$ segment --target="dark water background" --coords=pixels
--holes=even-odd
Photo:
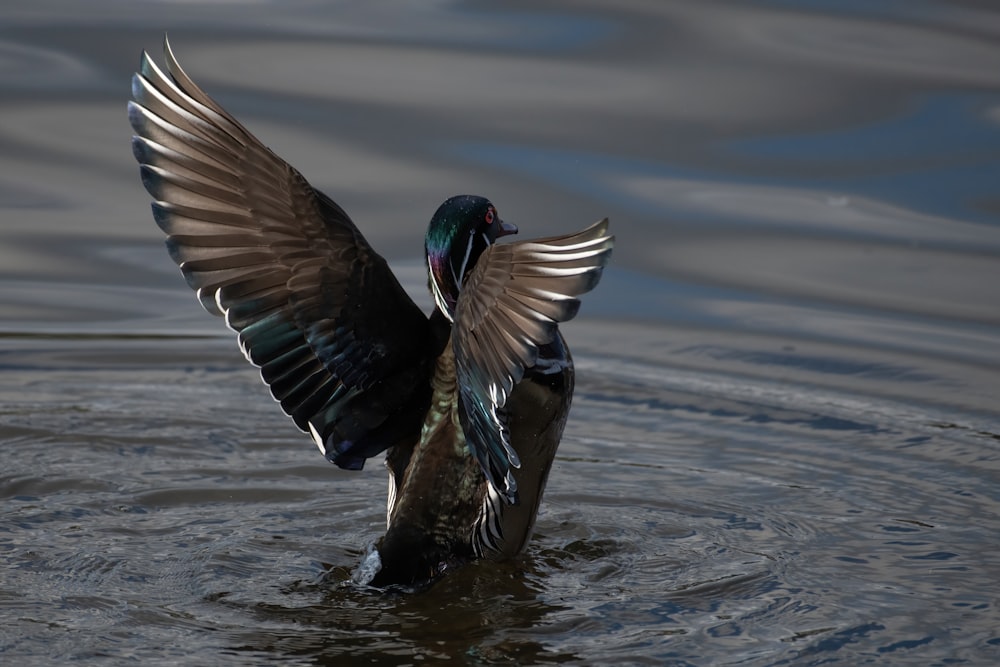
[[[26,665],[90,662],[165,664],[577,664],[723,665],[996,664],[1000,649],[1000,10],[991,2],[865,1],[430,3],[43,1],[3,3],[0,17],[0,663]],[[428,308],[420,262],[423,227],[441,199],[460,192],[484,193],[529,237],[569,231],[608,215],[618,238],[613,266],[565,332],[579,361],[577,397],[532,543],[518,563],[465,567],[419,596],[379,596],[344,583],[383,528],[385,479],[377,461],[357,475],[327,465],[273,404],[220,322],[202,312],[162,248],[130,151],[125,103],[140,48],[157,52],[166,30],[188,72],[267,143],[345,207]]]

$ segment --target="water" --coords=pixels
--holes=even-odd
[[[0,313],[0,503],[0,652],[11,665],[94,661],[201,664],[414,664],[450,660],[463,664],[993,664],[1000,653],[1000,409],[1000,197],[1000,12],[977,2],[667,2],[540,4],[516,11],[500,4],[179,3],[174,2],[7,2],[0,12]],[[349,583],[384,526],[385,477],[376,461],[356,475],[328,466],[274,405],[220,323],[201,312],[164,251],[129,151],[124,104],[140,48],[156,51],[165,30],[189,73],[277,151],[344,206],[427,309],[419,258],[424,224],[441,200],[460,191],[486,194],[526,237],[568,231],[608,215],[618,238],[613,265],[566,333],[578,362],[578,392],[532,543],[514,563],[461,568],[420,595],[379,595]]]

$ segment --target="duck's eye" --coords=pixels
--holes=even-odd
[[[495,211],[491,206],[487,211],[485,215],[485,222],[488,224],[493,224],[495,217]]]

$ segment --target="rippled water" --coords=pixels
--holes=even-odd
[[[15,665],[97,660],[198,664],[345,663],[400,665],[450,660],[466,664],[993,664],[1000,653],[1000,360],[1000,12],[979,2],[668,2],[537,4],[517,11],[500,4],[127,3],[50,1],[0,8],[0,452],[0,656]],[[425,221],[443,197],[460,192],[488,194],[525,237],[574,229],[608,214],[618,238],[613,265],[566,333],[578,362],[577,396],[530,548],[516,563],[466,566],[419,595],[380,595],[351,585],[351,575],[384,527],[385,476],[375,461],[361,474],[336,470],[281,415],[219,322],[202,313],[164,252],[129,150],[124,104],[140,48],[157,49],[165,30],[188,71],[270,145],[347,208],[427,309],[419,258]]]

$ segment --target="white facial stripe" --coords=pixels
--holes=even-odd
[[[455,277],[456,288],[459,292],[461,289],[461,276],[464,276],[471,253],[472,247],[474,240],[474,231],[469,233],[470,234],[464,258],[460,269],[459,276]]]

